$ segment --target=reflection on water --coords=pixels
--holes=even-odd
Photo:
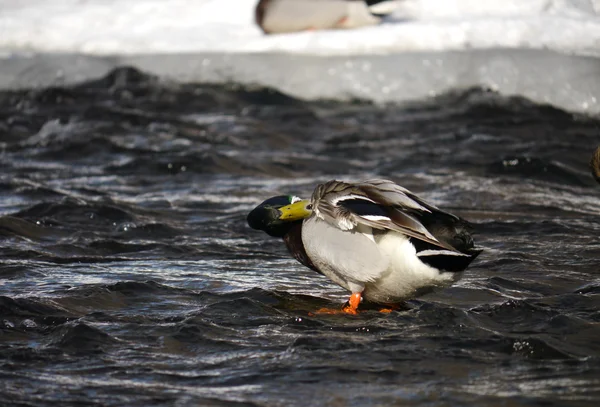
[[[16,405],[70,404],[145,405],[393,405],[585,405],[600,396],[600,312],[600,241],[600,190],[588,170],[589,157],[599,141],[599,121],[477,89],[403,106],[376,106],[365,103],[304,103],[268,89],[164,84],[131,69],[122,69],[94,82],[74,87],[0,93],[0,253],[0,367],[2,399]],[[333,178],[354,180],[385,176],[475,223],[478,243],[486,249],[455,287],[410,302],[407,309],[389,314],[366,312],[358,316],[309,316],[308,312],[323,306],[337,307],[346,297],[338,287],[292,260],[281,242],[246,227],[245,213],[267,197],[286,192],[308,197],[315,184]]]

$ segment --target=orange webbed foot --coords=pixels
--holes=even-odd
[[[379,312],[384,313],[390,313],[397,310],[401,309],[403,305],[404,304],[400,303],[398,304],[385,304],[385,306],[379,309]]]
[[[361,301],[361,293],[353,293],[350,298],[347,305],[346,305],[340,309],[322,308],[318,310],[313,314],[327,314],[331,315],[342,314],[358,315],[358,307]]]
[[[345,312],[343,308],[342,309],[326,308],[321,308],[313,312],[309,312],[309,315],[312,316],[321,314],[329,315],[333,315],[344,314]]]

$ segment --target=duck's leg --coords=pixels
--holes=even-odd
[[[348,301],[348,305],[347,305],[342,308],[342,312],[355,315],[358,313],[358,306],[360,305],[362,294],[361,296],[361,292],[357,292],[359,293],[353,293],[350,297]]]
[[[314,312],[317,314],[349,314],[354,315],[358,314],[358,307],[360,304],[362,296],[362,292],[352,293],[348,301],[348,304],[343,306],[342,309],[338,309],[322,308]]]

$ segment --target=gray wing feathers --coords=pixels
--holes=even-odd
[[[365,181],[357,185],[360,189],[364,191],[367,197],[385,206],[396,206],[429,212],[431,211],[411,197],[412,193],[406,189],[388,180],[378,179],[374,179]]]
[[[364,216],[344,209],[344,213],[337,211],[337,218],[342,221],[342,229],[347,230],[352,225],[362,224],[375,229],[396,231],[424,241],[453,252],[458,251],[447,244],[436,239],[419,220],[412,216],[409,212],[425,212],[430,213],[439,209],[423,201],[406,189],[389,180],[377,179],[372,179],[353,185],[337,181],[331,181],[318,187],[316,193],[321,200],[326,194],[350,194],[362,196],[386,208],[389,217],[380,217]]]

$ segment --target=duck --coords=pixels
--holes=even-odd
[[[590,167],[592,175],[597,182],[600,183],[600,146],[598,146],[594,152],[590,161]]]
[[[255,8],[255,22],[265,34],[271,34],[324,29],[346,29],[378,24],[383,16],[391,14],[398,4],[398,0],[259,0]]]
[[[394,305],[449,286],[459,280],[469,265],[483,250],[475,247],[472,235],[473,226],[466,220],[440,209],[390,180],[374,179],[354,183],[333,180],[317,185],[309,201],[296,197],[286,205],[280,205],[285,200],[279,199],[276,206],[261,204],[263,209],[256,208],[252,216],[263,219],[260,225],[254,220],[250,226],[264,231],[273,236],[282,237],[289,251],[301,263],[322,274],[351,293],[348,302],[339,310],[321,309],[322,313],[336,313],[357,314],[362,301],[388,306],[386,313],[393,309]]]

